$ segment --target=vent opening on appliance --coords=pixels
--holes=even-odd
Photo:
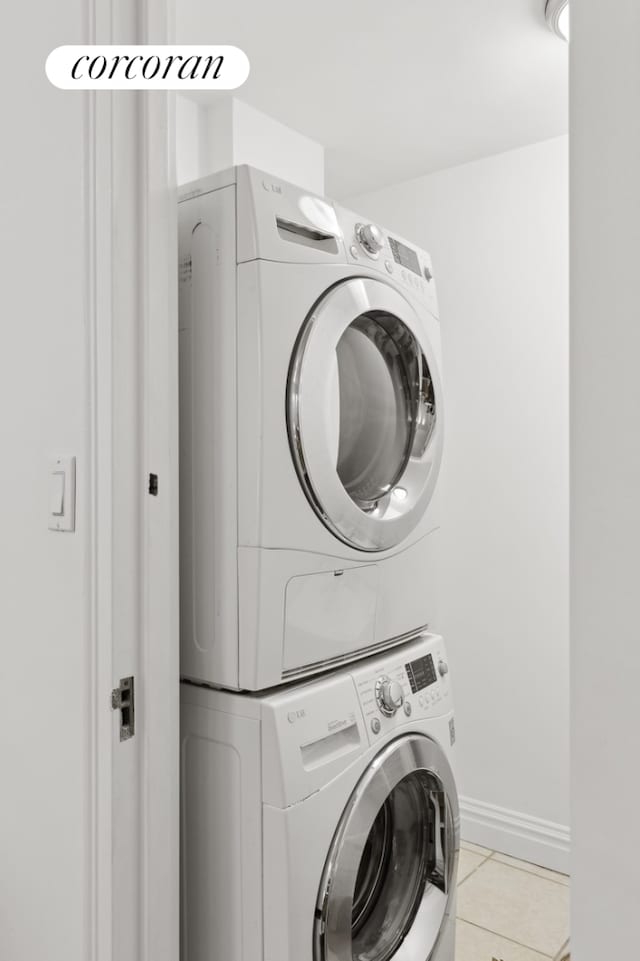
[[[321,250],[333,254],[338,254],[338,242],[334,235],[320,231],[314,228],[277,217],[276,221],[279,236],[286,241]]]

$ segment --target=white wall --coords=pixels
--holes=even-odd
[[[176,94],[175,126],[176,138],[176,171],[178,183],[185,183],[201,178],[207,171],[207,164],[204,155],[203,137],[204,109],[200,104],[193,100]],[[222,102],[230,105],[232,99],[228,98]]]
[[[572,874],[572,957],[577,961],[638,957],[638,900],[640,888],[639,748],[640,738],[640,634],[638,626],[638,599],[640,592],[640,296],[640,5],[634,0],[603,6],[594,0],[584,0],[572,7],[571,44],[572,309],[571,313],[572,603]]]
[[[216,104],[204,105],[177,95],[176,155],[178,183],[183,183],[238,164],[248,164],[321,195],[324,193],[324,148],[318,143],[279,122],[235,97],[222,97]]]
[[[44,74],[45,57],[56,44],[82,41],[83,13],[79,2],[15,6],[11,20],[12,42],[3,44],[5,77],[20,78],[1,87],[4,147],[0,160],[3,189],[0,223],[3,343],[0,352],[0,431],[3,469],[0,473],[0,498],[4,506],[0,547],[0,630],[2,657],[2,692],[0,704],[0,957],[9,961],[86,961],[90,957],[88,885],[89,815],[89,664],[88,583],[86,578],[88,497],[88,409],[85,280],[86,263],[83,221],[83,97],[51,88]],[[75,534],[48,531],[48,457],[58,452],[78,456],[78,526]]]
[[[462,166],[346,201],[350,206],[426,248],[433,256],[442,323],[446,407],[443,540],[443,600],[440,627],[448,643],[456,694],[459,740],[459,787],[462,798],[463,832],[468,839],[557,868],[567,869],[569,808],[568,699],[568,359],[567,138],[559,138]]]

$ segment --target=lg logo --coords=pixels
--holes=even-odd
[[[293,711],[288,712],[288,721],[292,724],[301,719],[306,717],[306,711],[303,709]]]

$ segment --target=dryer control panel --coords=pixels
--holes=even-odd
[[[395,234],[388,233],[376,224],[368,222],[351,211],[336,204],[335,209],[344,243],[347,261],[352,264],[375,270],[412,294],[429,309],[434,316],[438,317],[437,297],[431,259],[426,252]]]
[[[361,668],[352,672],[370,741],[387,734],[395,728],[407,723],[409,719],[426,718],[448,713],[452,708],[448,663],[444,643],[441,637],[433,635],[423,635],[411,644],[390,650],[387,654],[364,663]]]

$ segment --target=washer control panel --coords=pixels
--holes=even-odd
[[[439,636],[426,634],[421,636],[410,644],[391,650],[384,655],[370,659],[352,673],[370,740],[375,739],[412,720],[448,713],[452,708],[448,664],[443,640]]]

